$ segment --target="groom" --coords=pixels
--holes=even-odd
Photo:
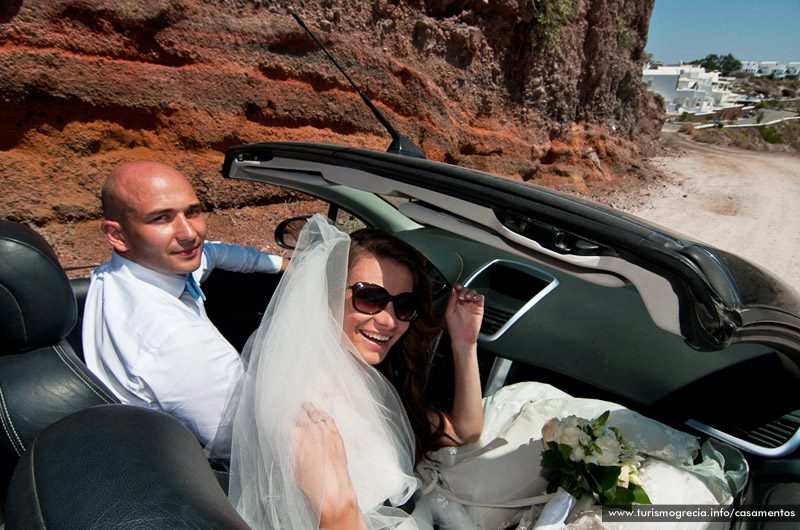
[[[201,206],[188,180],[176,169],[158,162],[138,161],[121,165],[110,173],[102,189],[102,201],[105,219],[100,227],[112,248],[112,259],[93,271],[85,307],[82,334],[86,365],[115,393],[122,403],[164,410],[182,421],[204,445],[214,440],[214,456],[227,457],[230,442],[226,428],[243,373],[240,355],[208,319],[204,306],[205,297],[199,285],[215,267],[238,272],[278,273],[286,267],[284,260],[256,249],[205,241],[206,225]]]

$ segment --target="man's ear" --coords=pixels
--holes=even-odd
[[[123,253],[128,251],[128,247],[125,242],[121,227],[117,221],[105,220],[101,224],[101,228],[104,234],[111,245],[118,253]]]

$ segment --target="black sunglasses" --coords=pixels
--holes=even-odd
[[[352,301],[354,309],[359,312],[371,315],[379,313],[385,309],[389,302],[393,302],[394,313],[398,320],[409,322],[417,317],[421,299],[416,294],[409,292],[405,292],[393,296],[383,287],[375,284],[359,282],[347,287],[353,291]]]

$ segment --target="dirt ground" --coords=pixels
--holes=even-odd
[[[649,163],[662,172],[663,178],[637,196],[627,197],[616,204],[618,208],[678,232],[737,254],[768,269],[800,291],[800,156],[780,153],[756,152],[693,142],[681,133],[663,132],[663,137],[673,156],[664,156],[650,159]]]

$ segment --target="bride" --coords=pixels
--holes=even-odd
[[[476,342],[482,316],[482,296],[458,286],[453,290],[446,313],[456,365],[456,387],[453,409],[447,414],[422,404],[432,345],[441,328],[431,309],[431,287],[426,275],[424,258],[414,249],[391,235],[375,230],[358,231],[351,239],[317,214],[305,226],[289,266],[268,307],[252,348],[234,427],[229,494],[238,511],[253,528],[363,528],[426,527],[395,507],[405,505],[420,485],[413,468],[422,455],[445,445],[460,445],[477,440],[483,428]]]
[[[452,409],[447,413],[425,405],[423,399],[433,343],[441,328],[431,309],[431,287],[425,271],[425,260],[418,252],[395,237],[377,230],[363,230],[347,236],[316,214],[303,229],[290,264],[267,309],[248,360],[244,385],[234,423],[229,496],[237,510],[252,528],[345,529],[430,528],[435,521],[442,528],[490,528],[485,508],[470,505],[487,481],[495,491],[511,477],[498,475],[496,465],[480,457],[526,409],[532,450],[530,473],[540,476],[541,429],[546,419],[613,408],[615,416],[633,433],[650,433],[651,455],[655,459],[666,456],[665,448],[678,452],[680,459],[663,458],[664,467],[653,466],[652,483],[662,482],[659,492],[670,491],[678,484],[691,493],[711,490],[710,484],[726,493],[714,468],[712,480],[690,483],[683,468],[691,464],[697,451],[696,439],[612,404],[575,399],[547,385],[528,383],[507,388],[482,401],[478,370],[476,342],[483,311],[483,297],[456,284],[444,312],[455,365],[455,391]],[[460,497],[442,488],[459,482],[448,472],[470,468],[458,465],[471,460],[477,463],[462,482]],[[441,472],[441,477],[430,478],[431,465]],[[658,502],[681,503],[668,495]],[[546,483],[538,485],[533,494],[543,493]],[[512,519],[500,518],[507,527]]]

